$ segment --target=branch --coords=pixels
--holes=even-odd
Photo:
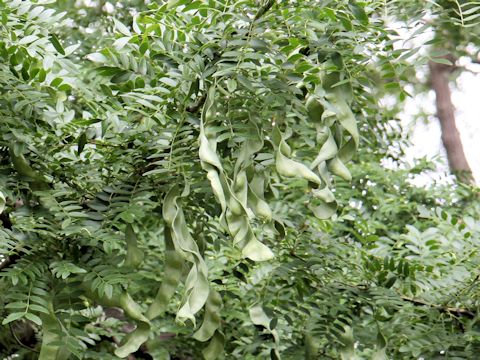
[[[403,301],[409,302],[415,305],[420,306],[424,306],[432,308],[442,313],[446,313],[452,315],[456,317],[465,317],[469,319],[472,319],[476,317],[476,312],[465,308],[458,308],[445,306],[434,304],[429,303],[423,300],[419,299],[412,298],[398,294]],[[356,284],[349,284],[337,282],[347,287],[349,287],[364,291],[369,289],[368,285]]]
[[[260,7],[254,18],[254,22],[255,21],[259,19],[275,4],[275,0],[266,0],[265,4]]]
[[[0,263],[0,271],[16,263],[20,258],[21,257],[17,254],[13,254],[5,257]],[[4,212],[0,214],[0,220],[2,223],[4,228],[11,230],[12,228],[12,223],[10,219],[9,213],[5,212]]]
[[[195,113],[199,111],[200,109],[204,104],[206,100],[206,94],[203,94],[197,101],[196,103],[186,108],[186,111],[190,113]]]
[[[401,296],[402,300],[409,302],[415,305],[422,306],[426,306],[437,310],[442,313],[446,313],[458,317],[462,316],[471,319],[475,318],[476,313],[468,309],[464,308],[458,308],[448,307],[440,305],[428,303],[422,300],[418,299],[410,298],[405,296]]]
[[[20,256],[18,255],[10,255],[5,258],[3,262],[0,263],[0,271],[4,269],[9,267],[17,262],[20,258]]]

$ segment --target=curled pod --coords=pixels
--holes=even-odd
[[[138,248],[138,244],[137,237],[135,233],[131,224],[127,224],[125,232],[126,243],[127,247],[127,251],[125,261],[125,266],[129,267],[133,267],[135,268],[139,266],[142,262],[144,257],[144,253]]]
[[[23,155],[16,155],[13,150],[10,149],[10,156],[14,167],[17,172],[21,175],[29,178],[34,181],[45,182],[45,178],[36,171],[30,166],[28,162]]]
[[[318,123],[322,121],[322,115],[324,111],[324,107],[316,97],[310,95],[307,100],[306,103],[306,107],[308,116],[311,121],[314,122]]]
[[[336,175],[347,181],[351,181],[352,177],[350,172],[348,169],[338,157],[334,158],[328,162],[328,168],[332,174]]]
[[[317,125],[316,128],[317,133],[316,135],[316,139],[317,145],[322,146],[327,140],[330,134],[330,131],[328,127],[323,125]]]
[[[309,181],[317,184],[321,184],[320,178],[314,173],[305,165],[290,159],[285,156],[279,151],[278,151],[276,159],[276,169],[279,174],[286,177],[301,177]]]

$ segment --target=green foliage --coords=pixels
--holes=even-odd
[[[385,94],[397,95],[400,103],[407,96],[402,84],[409,79],[408,51],[392,49],[396,34],[384,26],[379,14],[394,7],[396,2],[314,1],[171,1],[138,6],[137,11],[117,10],[110,19],[102,15],[101,8],[85,9],[41,0],[0,2],[1,18],[0,65],[0,152],[0,204],[3,226],[0,230],[2,327],[0,331],[1,356],[48,359],[115,359],[143,353],[157,359],[184,358],[276,359],[441,357],[472,358],[478,349],[476,315],[478,225],[476,204],[465,211],[462,204],[476,199],[470,188],[418,188],[410,184],[411,176],[426,170],[426,163],[411,169],[388,170],[379,163],[389,156],[398,166],[403,144],[391,120],[395,113],[382,110],[377,101]],[[83,11],[95,16],[96,22],[81,18]],[[28,329],[35,335],[22,338],[22,329]]]

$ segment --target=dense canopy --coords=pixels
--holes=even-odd
[[[480,212],[476,187],[459,182],[418,187],[411,180],[434,166],[423,158],[410,167],[402,155],[409,144],[398,120],[407,98],[423,90],[414,75],[430,62],[452,65],[447,55],[466,56],[480,44],[475,26],[480,16],[478,1],[217,0],[121,1],[114,4],[102,1],[0,0],[0,220],[0,302],[1,306],[0,355],[6,359],[190,359],[473,359],[480,350],[480,328],[478,323]],[[414,47],[398,34],[401,27],[413,39],[432,29],[436,35]],[[440,34],[454,34],[448,40]]]

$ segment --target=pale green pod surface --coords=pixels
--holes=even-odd
[[[338,149],[337,145],[331,132],[329,128],[328,130],[328,135],[327,139],[320,149],[319,153],[312,163],[310,167],[312,169],[316,168],[322,162],[333,158],[337,155]]]
[[[141,307],[131,298],[131,296],[125,291],[120,294],[119,299],[119,303],[120,307],[124,310],[125,314],[129,317],[140,322],[150,323],[149,322],[148,320],[142,313]]]
[[[217,330],[211,340],[209,344],[202,352],[203,356],[205,360],[214,360],[218,358],[223,352],[224,348],[225,338],[223,334],[219,331]]]
[[[294,161],[286,157],[279,151],[277,152],[276,161],[276,169],[279,174],[283,176],[290,177],[294,177],[298,175],[296,168],[297,163]]]
[[[126,225],[125,235],[127,248],[127,252],[125,262],[125,266],[132,267],[138,267],[142,262],[144,257],[144,253],[138,248],[138,244],[137,237],[135,233],[131,224]]]
[[[290,177],[301,177],[305,179],[314,183],[321,184],[321,179],[306,166],[302,164],[290,159],[286,157],[279,151],[277,151],[276,162],[276,168],[278,173],[283,176]]]
[[[279,145],[279,151],[287,157],[291,155],[291,149],[289,145],[284,141],[282,140]]]
[[[134,331],[125,336],[119,348],[114,351],[115,355],[121,358],[124,358],[131,354],[135,352],[139,349],[141,345],[147,341],[150,333],[150,324],[142,322],[140,322]]]
[[[262,307],[262,306],[257,304],[249,309],[249,312],[250,318],[253,324],[262,326],[269,330],[270,330],[270,323],[271,319],[267,316]]]
[[[199,152],[199,157],[201,161],[205,162],[214,166],[221,171],[222,170],[222,166],[219,158],[206,136],[205,136],[202,131],[199,138],[200,143]]]
[[[331,187],[331,175],[328,170],[325,160],[318,165],[317,169],[321,179],[326,185],[327,187]]]
[[[129,334],[124,338],[121,346],[115,350],[115,354],[120,357],[126,357],[131,353],[137,351],[140,346],[147,340],[150,332],[150,322],[142,313],[142,309],[131,297],[126,291],[115,292],[112,298],[109,298],[105,295],[101,297],[95,292],[91,292],[91,284],[84,282],[83,287],[89,296],[96,299],[98,303],[104,306],[108,306],[119,307],[124,311],[125,315],[136,322],[137,328],[136,330]]]
[[[339,339],[343,345],[341,348],[340,352],[341,360],[352,360],[358,358],[355,354],[355,341],[352,328],[349,326],[345,326],[345,330],[344,333],[339,336]]]
[[[267,221],[271,220],[272,216],[272,212],[270,207],[267,202],[262,199],[259,198],[255,193],[251,192],[250,191],[249,201],[250,201],[252,206],[251,206],[255,214],[260,218],[266,221]]]
[[[204,342],[210,339],[214,335],[215,331],[219,328],[221,324],[220,311],[223,305],[222,299],[220,295],[217,291],[211,291],[207,300],[205,307],[205,314],[203,322],[201,326],[195,333],[193,336],[196,340]]]
[[[355,119],[354,115],[346,101],[337,93],[331,93],[325,97],[331,102],[335,109],[338,120],[343,128],[350,134],[354,142],[357,148],[359,144],[359,136],[356,119]]]
[[[318,123],[322,122],[322,115],[324,111],[324,107],[323,106],[318,99],[314,96],[310,95],[307,100],[306,102],[306,106],[307,112],[309,119],[313,122]]]
[[[211,167],[208,169],[207,178],[209,179],[212,189],[213,192],[215,196],[219,202],[222,209],[222,213],[224,213],[226,209],[226,200],[225,195],[218,173],[212,166],[208,165],[206,165]]]
[[[355,154],[356,150],[356,145],[353,139],[350,139],[345,145],[344,144],[340,150],[339,149],[338,155],[339,159],[344,163],[345,163],[351,160]]]
[[[272,217],[272,211],[268,203],[264,199],[264,177],[259,175],[260,174],[255,174],[249,184],[249,194],[248,199],[250,206],[256,215],[265,221],[270,221]]]
[[[307,333],[305,335],[305,360],[313,360],[317,359],[317,356],[319,348],[319,343],[311,334]]]
[[[166,309],[170,300],[173,296],[182,276],[184,260],[175,250],[171,237],[171,231],[166,225],[164,229],[165,243],[165,254],[164,277],[156,296],[149,308],[146,314],[147,318],[151,320],[162,314]]]
[[[235,195],[236,199],[239,201],[243,208],[244,209],[246,209],[247,205],[248,193],[248,185],[247,178],[245,170],[241,169],[237,174],[234,180],[234,185],[232,191]]]
[[[245,257],[257,262],[271,260],[274,256],[273,252],[265,245],[258,241],[253,235],[247,244],[243,249],[242,253]]]
[[[240,216],[235,214],[229,209],[228,209],[226,214],[226,218],[229,232],[234,237],[242,231],[246,232],[248,228],[248,225],[244,216]],[[243,237],[245,234],[244,232]]]
[[[12,163],[16,171],[21,175],[29,178],[34,181],[41,183],[46,183],[45,177],[33,169],[23,155],[16,155],[12,149],[13,148],[9,148],[10,158],[11,156]]]
[[[56,318],[52,302],[49,300],[47,306],[48,313],[41,313],[40,316],[42,323],[42,342],[38,359],[41,360],[67,360],[69,357],[69,352],[64,346],[55,345],[55,343],[63,341],[61,335],[62,331],[61,326],[57,318]]]
[[[253,324],[262,326],[269,330],[273,337],[275,342],[276,347],[275,351],[278,355],[279,336],[277,330],[273,329],[273,331],[270,327],[271,319],[267,315],[261,305],[258,304],[250,308],[249,312],[250,318]]]
[[[351,103],[353,100],[353,94],[351,86],[348,82],[333,87],[342,80],[340,78],[340,73],[336,72],[332,72],[330,73],[325,73],[321,76],[322,86],[327,93],[336,93],[340,97],[344,99],[347,103]]]
[[[258,216],[266,221],[267,221],[271,220],[272,216],[272,212],[270,207],[267,202],[261,199],[258,199],[258,201],[255,207],[255,211],[258,215]]]
[[[323,125],[316,125],[316,130],[317,132],[316,137],[316,141],[319,146],[322,146],[327,140],[329,136],[330,132],[329,128],[327,126]]]
[[[210,291],[208,279],[206,275],[208,270],[204,262],[199,260],[197,263],[195,271],[191,271],[191,276],[187,276],[187,279],[185,283],[186,288],[191,288],[191,294],[189,298],[189,306],[192,313],[195,314],[203,308],[207,300]]]
[[[336,211],[337,207],[337,203],[336,202],[332,202],[330,203],[323,203],[319,205],[310,205],[308,206],[309,208],[318,219],[325,220],[330,218]]]
[[[335,157],[335,158],[329,161],[328,164],[328,168],[332,174],[334,174],[338,176],[347,181],[351,181],[352,177],[350,172],[348,169],[338,157]]]
[[[232,214],[239,216],[243,215],[245,212],[245,210],[241,202],[233,195],[231,195],[228,204],[229,210],[230,210]]]
[[[244,169],[248,167],[252,163],[253,159],[253,155],[259,151],[263,148],[263,141],[260,139],[249,139],[245,141],[240,150],[238,156],[235,166],[234,171],[237,175],[240,169]]]
[[[312,194],[317,198],[325,202],[329,203],[335,201],[335,197],[334,195],[328,187],[325,187],[321,189],[316,189],[312,190]]]
[[[209,293],[208,270],[206,265],[200,253],[197,245],[193,239],[187,226],[182,208],[177,202],[179,195],[178,186],[173,186],[165,197],[163,207],[163,213],[164,219],[171,230],[172,240],[176,252],[192,264],[185,283],[185,292],[183,304],[177,314],[176,321],[183,322],[187,319],[192,321],[195,325],[195,319],[194,315],[202,308],[206,301]]]

